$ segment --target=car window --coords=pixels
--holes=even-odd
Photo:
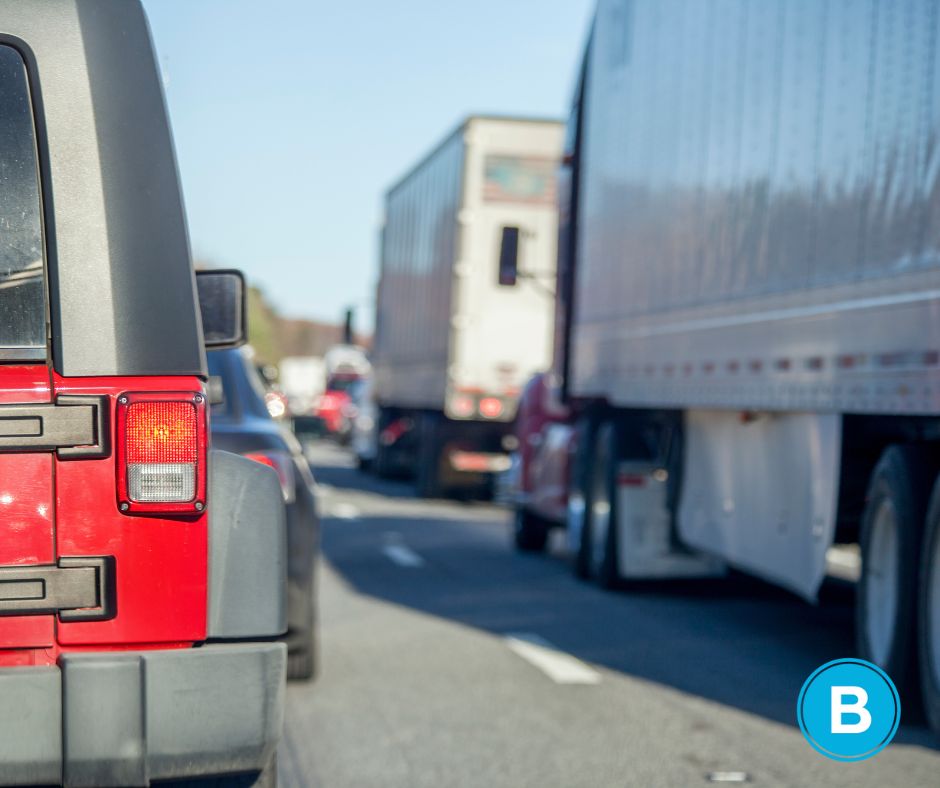
[[[17,51],[8,46],[0,45],[0,359],[33,359],[46,358],[46,319],[41,209],[34,124],[24,61]]]
[[[327,391],[350,393],[351,395],[352,390],[361,379],[357,376],[352,376],[341,373],[336,375],[331,376],[328,381],[326,387]]]

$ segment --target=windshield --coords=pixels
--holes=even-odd
[[[328,380],[326,387],[327,391],[351,393],[361,379],[358,375],[348,374],[339,374],[331,376]]]

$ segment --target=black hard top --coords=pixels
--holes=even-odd
[[[43,198],[54,368],[68,376],[105,375],[205,374],[205,360],[183,204],[161,82],[143,9],[137,0],[0,0],[0,42],[17,48],[26,61],[36,118]]]

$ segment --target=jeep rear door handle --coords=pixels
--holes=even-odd
[[[0,452],[23,452],[56,451],[60,458],[98,458],[108,456],[110,451],[108,425],[109,402],[107,397],[89,396],[59,395],[54,403],[0,405]]]
[[[114,585],[114,557],[73,557],[60,559],[57,565],[21,566],[0,567],[0,616],[15,616],[55,614],[64,622],[108,620],[116,615]]]

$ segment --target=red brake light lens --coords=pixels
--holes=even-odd
[[[205,399],[201,393],[160,393],[123,394],[119,397],[116,412],[116,448],[119,507],[123,512],[178,513],[199,513],[205,509],[206,424]]]
[[[127,446],[127,460],[128,464],[147,463],[176,463],[195,464],[197,456],[197,414],[192,402],[138,402],[127,406],[125,439]]]
[[[454,416],[458,418],[468,418],[473,416],[475,407],[473,398],[465,394],[458,394],[452,401],[451,406],[451,410]]]
[[[486,418],[497,418],[503,413],[503,404],[497,397],[485,397],[480,400],[479,406],[480,414]]]

